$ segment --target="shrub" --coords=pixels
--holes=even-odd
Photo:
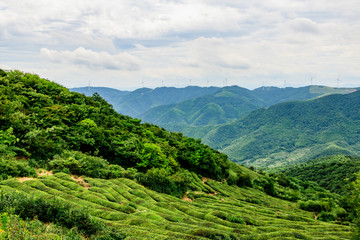
[[[9,177],[36,177],[37,175],[36,171],[34,168],[30,167],[28,163],[26,162],[17,161],[15,158],[4,158],[0,157],[0,179],[6,179]]]
[[[275,190],[275,188],[273,180],[269,178],[265,178],[259,179],[260,178],[256,179],[255,178],[254,184],[255,182],[255,185],[262,187],[263,191],[268,194],[272,196],[276,196],[277,194]]]
[[[43,222],[52,222],[67,228],[72,228],[76,227],[82,233],[89,236],[97,233],[104,229],[105,226],[100,222],[96,221],[85,212],[75,209],[68,205],[57,199],[45,200],[42,198],[29,196],[22,193],[15,192],[13,193],[1,193],[0,202],[0,211],[10,211],[15,214],[24,219],[32,219],[36,218]]]
[[[318,219],[324,221],[335,221],[336,219],[336,214],[332,212],[328,212],[322,211],[319,215]]]
[[[61,155],[55,155],[53,159],[49,163],[50,168],[59,171],[69,171],[73,174],[78,175],[85,175],[90,177],[99,178],[106,178],[108,174],[109,170],[107,169],[109,164],[105,159],[98,157],[91,156],[80,152],[75,151],[71,151],[65,150]]]
[[[237,185],[239,181],[239,177],[238,174],[231,169],[229,171],[229,175],[227,181],[229,185]]]
[[[173,175],[172,176],[168,170],[164,169],[153,168],[148,170],[145,174],[137,174],[137,179],[140,183],[149,188],[157,192],[170,194],[175,196],[180,197],[186,192],[188,184],[190,183],[189,177],[187,172],[179,172]]]
[[[248,187],[253,187],[253,184],[251,178],[249,174],[241,173],[243,174],[239,175],[239,180],[237,185],[241,187],[247,186]]]
[[[321,201],[307,200],[309,201],[299,201],[299,207],[302,209],[307,211],[319,213],[323,211],[326,211],[326,203]]]
[[[245,221],[241,216],[237,215],[229,215],[227,218],[228,221],[236,223],[245,224]]]

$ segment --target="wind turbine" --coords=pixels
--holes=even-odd
[[[336,80],[337,84],[337,88],[339,88],[339,84],[340,80],[339,76],[340,78],[340,74]]]

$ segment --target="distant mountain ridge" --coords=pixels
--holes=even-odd
[[[265,106],[265,103],[260,99],[251,91],[247,89],[234,86],[222,88],[213,93],[190,99],[179,103],[152,108],[144,114],[140,116],[144,121],[154,123],[160,125],[169,124],[177,124],[181,123],[196,126],[222,124],[239,118],[256,109],[260,106]],[[176,119],[172,118],[175,116]]]
[[[304,101],[298,101],[282,103],[266,108],[259,109],[252,112],[243,118],[232,123],[223,125],[216,128],[207,134],[203,139],[205,143],[220,150],[228,155],[233,161],[249,165],[256,165],[266,167],[274,167],[303,161],[312,158],[335,154],[360,155],[360,91],[343,95],[337,94],[326,96],[321,98]]]
[[[183,132],[185,135],[197,138],[203,138],[210,132],[220,124],[229,123],[241,118],[252,111],[260,108],[267,107],[282,102],[298,100],[305,100],[324,96],[330,94],[339,93],[346,94],[357,90],[355,89],[338,89],[322,86],[310,86],[298,88],[290,88],[264,87],[250,90],[236,86],[222,87],[214,93],[187,100],[176,104],[165,105],[152,108],[145,113],[139,116],[143,121],[153,123],[172,131],[176,131]]]
[[[115,110],[119,113],[133,117],[139,117],[139,115],[144,113],[151,108],[163,105],[181,102],[182,101],[215,92],[219,88],[215,87],[205,87],[189,86],[184,88],[162,87],[153,89],[147,88],[142,88],[132,91],[124,91],[108,88],[91,87],[89,91],[89,87],[79,88],[73,88],[69,90],[81,93],[90,96],[96,92],[111,104],[112,104]]]
[[[166,126],[170,130],[180,130],[175,127],[184,124],[198,126],[211,125],[225,123],[241,117],[253,110],[258,108],[270,106],[280,102],[309,99],[335,93],[348,93],[356,89],[337,88],[339,89],[322,86],[311,86],[296,88],[289,87],[285,88],[271,87],[263,87],[252,90],[250,90],[236,86],[221,87],[205,87],[189,86],[184,88],[166,87],[161,87],[153,89],[147,88],[142,88],[132,91],[123,91],[115,89],[102,87],[91,87],[73,88],[69,90],[90,96],[96,92],[111,104],[117,112],[134,117],[143,119],[144,121]]]

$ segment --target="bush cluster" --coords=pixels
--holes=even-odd
[[[187,171],[183,171],[173,174],[168,170],[163,168],[161,169],[157,168],[153,168],[148,170],[145,174],[141,173],[137,174],[136,178],[139,183],[153,190],[161,193],[165,193],[179,197],[183,196],[186,192],[191,181],[191,174]]]
[[[69,205],[55,198],[53,199],[45,199],[38,197],[29,196],[22,193],[14,192],[12,193],[1,193],[0,200],[0,212],[10,212],[17,215],[23,219],[32,219],[36,218],[43,222],[51,222],[67,228],[77,228],[82,233],[88,236],[94,235],[104,230],[105,226],[91,217],[83,211],[76,209],[74,209]]]
[[[131,175],[131,173],[128,173],[125,169],[118,165],[110,165],[106,160],[102,158],[89,155],[76,151],[65,150],[65,151],[58,155],[55,155],[53,159],[48,164],[49,168],[53,170],[54,173],[59,172],[64,172],[69,174],[89,176],[89,177],[107,179],[114,178],[118,178]]]
[[[14,158],[13,157],[9,157],[5,158],[6,157],[0,157],[0,180],[4,180],[10,177],[36,177],[37,175],[36,171],[34,168],[30,167],[28,163],[23,161],[18,161]]]

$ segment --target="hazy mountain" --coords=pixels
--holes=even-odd
[[[283,102],[298,100],[305,100],[309,99],[337,93],[342,94],[350,93],[356,90],[352,88],[331,88],[331,87],[312,85],[314,86],[308,86],[296,88],[290,87],[283,88],[273,87],[264,87],[258,88],[253,90],[256,96],[263,100],[267,106],[270,106],[278,103]]]
[[[122,98],[130,92],[128,91],[123,91],[111,88],[103,87],[81,87],[79,88],[72,88],[69,90],[76,92],[85,94],[87,96],[91,96],[95,93],[97,93],[105,99],[109,103],[113,106],[115,110],[119,112],[119,109],[115,106],[117,106],[120,101],[121,103]]]
[[[212,93],[219,89],[216,87],[204,87],[191,86],[183,88],[166,87],[154,88],[156,89],[144,88],[139,89],[129,92],[106,88],[90,88],[90,92],[87,88],[82,88],[70,89],[73,91],[84,93],[87,95],[91,95],[95,92],[97,92],[106,100],[113,105],[114,109],[120,113],[134,117],[139,117],[139,115],[147,111],[151,108],[156,107],[162,105],[176,103],[189,99]]]
[[[263,101],[259,99],[250,90],[234,86],[222,88],[211,94],[205,95],[187,100],[176,104],[161,106],[152,109],[140,116],[145,122],[149,122],[161,125],[167,124],[168,125],[173,124],[175,125],[184,124],[196,126],[222,124],[241,117],[245,115],[253,110],[265,105]]]

